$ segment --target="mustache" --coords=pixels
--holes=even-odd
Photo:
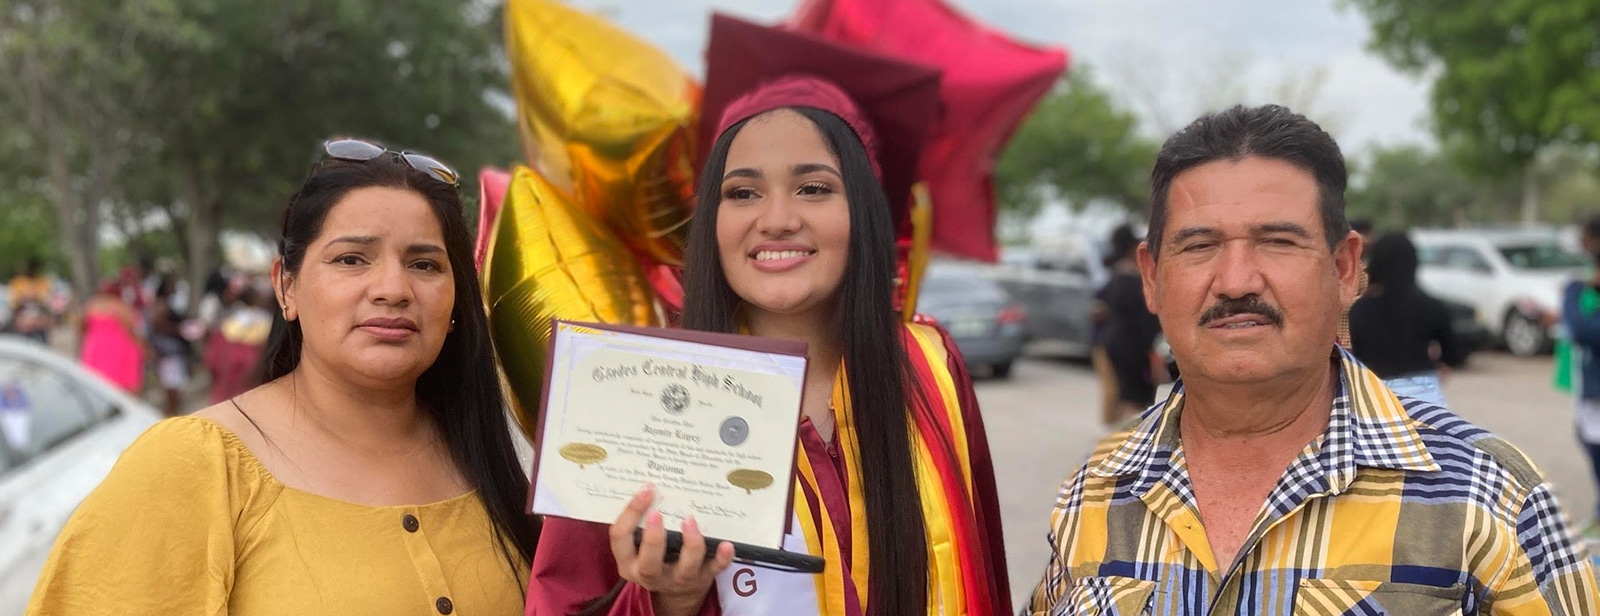
[[[1265,301],[1258,295],[1249,295],[1239,298],[1227,298],[1207,309],[1200,317],[1199,323],[1202,327],[1207,326],[1215,321],[1239,315],[1252,314],[1261,317],[1274,326],[1281,326],[1283,322],[1283,316],[1280,310]]]

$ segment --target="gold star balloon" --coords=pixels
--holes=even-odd
[[[693,136],[700,89],[667,55],[598,18],[549,0],[510,0],[505,10],[507,46],[513,69],[513,87],[528,159],[588,212],[604,222],[633,250],[659,263],[680,265],[693,193]]]
[[[652,293],[634,255],[610,232],[543,177],[528,167],[519,166],[514,170],[490,238],[482,273],[492,335],[500,362],[512,394],[513,411],[526,437],[535,439],[552,320],[559,319],[650,326],[659,324]]]

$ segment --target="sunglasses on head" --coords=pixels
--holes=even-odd
[[[324,149],[327,156],[333,159],[354,162],[368,162],[379,158],[392,151],[380,145],[357,139],[336,139],[325,142]],[[445,184],[455,187],[459,185],[459,176],[453,169],[432,157],[412,152],[394,152],[407,166]]]

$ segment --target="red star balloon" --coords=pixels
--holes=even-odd
[[[481,271],[487,251],[489,239],[492,235],[494,225],[511,179],[511,173],[497,168],[485,167],[479,171],[479,182],[480,186],[479,203],[480,207],[475,249],[475,264]]]
[[[1066,69],[1067,55],[1064,49],[1029,47],[959,13],[939,0],[806,0],[789,23],[789,28],[938,68],[944,72],[940,88],[946,111],[927,143],[919,165],[920,177],[928,182],[933,205],[932,248],[943,252],[990,261],[997,259],[995,232],[995,197],[992,174],[995,159],[1017,125]]]

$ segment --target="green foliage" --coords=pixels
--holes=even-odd
[[[1159,145],[1140,134],[1138,118],[1095,83],[1088,67],[1075,66],[1020,126],[997,162],[995,178],[1003,209],[1026,216],[1034,214],[1041,204],[1041,191],[1047,189],[1079,206],[1092,200],[1107,199],[1131,210],[1144,207],[1148,199],[1148,175]]]
[[[29,258],[39,258],[45,270],[60,272],[64,257],[57,248],[55,230],[56,222],[48,201],[37,195],[20,194],[9,187],[0,189],[0,281],[5,280]]]
[[[1395,147],[1374,149],[1365,157],[1352,163],[1356,170],[1354,186],[1347,193],[1349,218],[1370,218],[1376,227],[1383,229],[1455,226],[1469,221],[1482,222],[1497,220],[1495,196],[1503,196],[1507,188],[1465,176],[1443,156],[1414,144]]]
[[[1520,197],[1521,178],[1466,173],[1452,161],[1461,159],[1448,145],[1443,153],[1412,145],[1376,149],[1351,162],[1353,181],[1347,196],[1349,217],[1370,219],[1380,228],[1439,227],[1508,224],[1518,222],[1517,202]],[[1569,225],[1600,213],[1600,156],[1571,148],[1555,148],[1534,161],[1531,166],[1540,193],[1548,195],[1546,222]]]
[[[1539,173],[1543,183],[1543,192],[1547,195],[1546,216],[1549,221],[1560,224],[1578,224],[1600,214],[1600,147],[1586,151],[1568,148],[1562,148],[1541,159]]]
[[[1448,2],[1407,0],[1345,0],[1365,13],[1373,26],[1373,47],[1398,68],[1433,79],[1433,109],[1437,132],[1445,142],[1462,141],[1476,145],[1456,151],[1456,160],[1475,172],[1502,175],[1518,174],[1546,148],[1556,144],[1589,144],[1600,142],[1600,3],[1593,0],[1453,0]]]
[[[29,151],[33,142],[18,126],[0,123],[0,282],[6,280],[28,258],[39,258],[49,269],[59,271],[63,256],[57,248],[56,222],[47,191],[35,175],[38,165]],[[16,117],[3,104],[6,99],[0,97],[0,117]]]
[[[516,133],[510,119],[487,102],[486,93],[504,90],[503,56],[495,21],[473,0],[392,0],[380,3],[357,0],[170,0],[179,3],[203,34],[186,47],[155,46],[139,51],[165,69],[154,94],[163,113],[149,118],[159,143],[152,150],[150,179],[131,198],[153,201],[176,198],[188,205],[223,204],[223,223],[228,227],[272,231],[285,201],[320,154],[319,142],[332,135],[355,135],[379,140],[389,145],[429,152],[471,177],[478,166],[505,161],[516,154]]]
[[[102,247],[97,255],[100,270],[107,277],[112,277],[118,274],[123,267],[137,263],[141,260],[148,258],[154,266],[156,271],[163,273],[183,273],[177,268],[180,263],[179,257],[182,253],[178,245],[177,235],[164,231],[144,231],[125,238],[119,243]]]
[[[321,140],[334,135],[363,136],[400,148],[427,152],[455,166],[464,175],[463,193],[476,196],[476,169],[518,158],[517,133],[507,112],[489,101],[507,90],[498,6],[481,0],[13,0],[0,11],[0,75],[12,82],[0,92],[0,117],[22,119],[0,125],[0,197],[10,201],[9,185],[43,186],[42,197],[56,205],[56,220],[73,224],[72,237],[60,242],[77,263],[94,263],[101,213],[139,221],[152,211],[171,223],[170,237],[147,247],[186,262],[192,280],[216,264],[218,233],[225,228],[275,233],[284,203],[319,156]],[[90,265],[74,274],[93,279]]]

